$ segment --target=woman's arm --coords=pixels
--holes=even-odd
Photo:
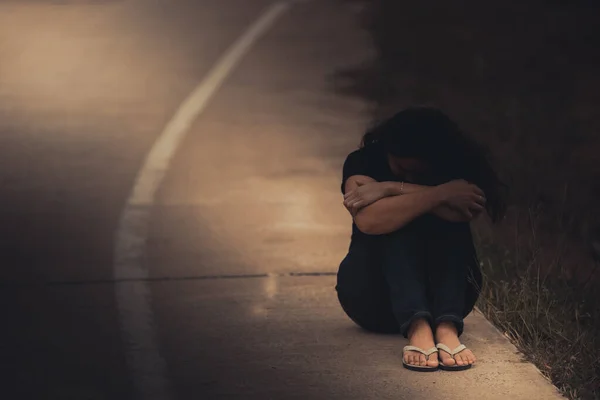
[[[434,187],[409,183],[389,182],[382,182],[382,184],[386,185],[386,192],[391,196],[414,193],[424,190],[432,189]],[[471,220],[468,217],[459,211],[452,208],[445,204],[442,204],[431,211],[431,213],[445,220],[452,222],[467,222]]]
[[[420,216],[432,211],[444,203],[444,196],[439,186],[427,190],[417,191],[413,193],[397,196],[385,197],[359,210],[354,216],[355,223],[359,230],[367,234],[378,235],[389,233],[398,229]]]
[[[382,183],[376,182],[362,183],[366,186],[373,185],[373,189],[366,191],[366,197],[372,197],[364,207],[357,208],[352,205],[345,204],[353,216],[356,225],[364,233],[375,235],[390,233],[400,228],[420,216],[443,206],[455,209],[469,221],[484,209],[485,200],[483,191],[478,187],[463,180],[456,180],[441,185],[417,191],[407,194],[385,197]],[[345,191],[352,197],[352,190],[357,190],[361,184],[354,179],[348,179],[345,184]]]
[[[345,187],[345,199],[344,204],[353,217],[359,210],[385,197],[410,194],[429,189],[433,187],[408,183],[390,182],[377,182],[373,178],[362,175],[356,175],[349,178]],[[467,222],[471,219],[462,213],[446,205],[442,204],[429,212],[445,220],[453,222]],[[356,191],[359,187],[364,185],[373,185]],[[363,190],[363,193],[357,193]]]

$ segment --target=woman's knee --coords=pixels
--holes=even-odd
[[[411,239],[415,238],[417,234],[422,230],[420,228],[423,224],[423,217],[418,217],[396,230],[387,234],[381,236],[394,239]]]
[[[424,243],[424,239],[417,225],[417,221],[414,221],[409,224],[397,230],[381,236],[381,245],[380,249],[384,259],[390,254],[390,250],[394,254],[401,253],[412,254],[414,249],[418,248]]]
[[[413,243],[424,240],[429,237],[443,235],[453,235],[457,233],[470,234],[470,225],[466,223],[446,221],[432,214],[426,214],[415,219],[397,230],[382,236],[387,240],[387,243]]]

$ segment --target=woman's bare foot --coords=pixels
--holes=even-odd
[[[417,319],[410,326],[408,333],[409,344],[420,348],[426,351],[427,350],[435,346],[433,334],[430,325],[426,319]],[[431,367],[438,367],[438,360],[437,353],[432,353],[428,358],[423,354],[413,351],[406,351],[404,357],[405,363],[416,366]]]
[[[459,346],[461,344],[457,334],[456,326],[451,322],[441,322],[438,326],[435,334],[437,343],[441,343],[447,346],[452,350]],[[468,348],[455,355],[453,360],[452,356],[445,351],[440,349],[439,352],[440,360],[444,365],[449,366],[457,365],[461,366],[475,363],[476,359],[473,353]]]

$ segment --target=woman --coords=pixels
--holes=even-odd
[[[463,320],[472,310],[478,297],[482,281],[469,223],[485,210],[495,222],[502,217],[505,209],[501,194],[503,185],[489,164],[481,147],[465,136],[454,122],[438,109],[420,107],[403,110],[365,134],[359,149],[349,154],[344,164],[342,188],[345,206],[353,217],[352,237],[348,253],[339,266],[336,289],[342,308],[354,322],[365,329],[377,332],[400,333],[410,342],[403,350],[403,364],[406,368],[419,371],[450,370],[463,370],[471,367],[477,358],[458,340],[464,329]]]

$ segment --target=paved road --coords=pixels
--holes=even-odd
[[[400,339],[363,334],[349,323],[336,303],[332,276],[347,247],[350,221],[340,205],[339,170],[345,155],[356,145],[365,120],[365,105],[334,94],[327,79],[336,69],[362,61],[371,54],[352,7],[333,0],[294,4],[254,43],[190,126],[151,204],[146,205],[149,227],[136,266],[147,272],[150,282],[114,282],[114,253],[120,218],[147,154],[189,94],[201,84],[220,57],[273,2],[268,0],[86,1],[0,1],[0,237],[3,251],[0,278],[2,398],[17,399],[268,399],[430,398],[448,378],[410,380],[399,364]],[[497,398],[531,398],[542,393],[553,399],[552,389],[526,364],[521,364],[509,345],[478,315],[468,321],[474,333],[467,338],[489,365],[462,377],[472,384],[495,385]],[[445,388],[450,394],[464,399],[461,385]],[[148,298],[135,291],[141,288],[150,292]],[[122,316],[134,314],[133,323]],[[528,385],[514,385],[515,378]]]

